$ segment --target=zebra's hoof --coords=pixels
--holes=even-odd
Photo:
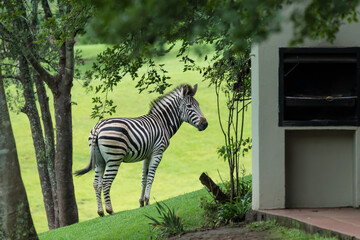
[[[101,217],[105,216],[104,215],[104,212],[102,211],[98,211],[98,215]]]
[[[116,213],[112,210],[106,210],[108,214],[113,215]]]

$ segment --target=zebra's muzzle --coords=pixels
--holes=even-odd
[[[207,120],[204,118],[200,118],[200,121],[197,128],[198,128],[199,131],[202,131],[206,129],[208,125],[208,124]]]

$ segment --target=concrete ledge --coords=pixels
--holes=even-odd
[[[259,221],[275,220],[279,225],[291,228],[295,228],[310,234],[314,234],[318,233],[320,235],[324,237],[336,237],[341,240],[359,240],[359,238],[343,233],[338,232],[331,229],[321,227],[302,221],[292,218],[289,216],[284,216],[272,213],[265,210],[250,210],[246,215],[246,221],[247,223]]]

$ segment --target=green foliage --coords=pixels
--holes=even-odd
[[[233,52],[239,52],[247,48],[246,40],[250,38],[255,42],[259,42],[265,39],[271,34],[280,30],[281,24],[284,19],[279,12],[292,5],[296,6],[292,10],[290,19],[294,24],[295,33],[293,43],[298,43],[309,37],[315,39],[324,38],[331,42],[339,28],[345,22],[357,21],[357,15],[356,8],[359,4],[359,0],[350,1],[326,0],[313,0],[309,1],[301,0],[281,0],[265,1],[259,0],[221,1],[217,0],[213,1],[150,0],[129,1],[101,0],[93,0],[96,18],[92,22],[92,26],[102,39],[114,43],[118,43],[129,34],[141,36],[141,41],[155,45],[180,40],[191,44],[202,42],[212,43],[218,41],[232,45]]]
[[[107,92],[105,98],[104,102],[100,97],[93,97],[92,100],[93,105],[92,112],[90,116],[91,118],[100,120],[104,118],[105,115],[111,115],[116,112],[116,107],[117,107],[111,99],[109,101],[107,98]]]
[[[252,185],[251,176],[247,176],[240,179],[239,185],[241,190],[241,195],[237,196],[232,202],[228,202],[223,204],[216,202],[212,199],[204,197],[200,199],[200,205],[204,210],[204,215],[207,221],[216,225],[233,223],[243,221],[245,217],[246,212],[251,209],[252,197]],[[231,187],[231,183],[224,183],[224,187],[223,191],[230,197]]]
[[[140,41],[156,45],[160,45],[166,42],[172,42],[179,40],[192,44],[199,41],[211,43],[219,39],[223,39],[223,41],[234,43],[234,49],[243,49],[247,47],[246,39],[256,36],[255,38],[260,40],[265,38],[269,32],[276,31],[279,27],[279,19],[276,19],[276,14],[282,3],[286,1],[274,1],[249,0],[233,1],[186,1],[176,0],[168,1],[164,0],[158,1],[153,0],[128,1],[123,1],[119,3],[116,1],[94,0],[97,18],[93,22],[93,26],[96,30],[103,40],[118,43],[121,38],[130,34],[140,37]]]
[[[133,80],[137,80],[136,88],[141,92],[147,89],[149,93],[156,92],[163,94],[166,88],[172,85],[167,81],[171,78],[167,75],[168,71],[164,69],[164,64],[157,64],[150,56],[153,54],[147,55],[138,55],[136,47],[137,44],[135,40],[129,40],[124,43],[113,46],[108,48],[97,56],[97,61],[93,63],[92,70],[88,70],[85,75],[86,75],[87,79],[102,79],[101,83],[95,88],[95,93],[106,93],[105,101],[98,97],[93,98],[94,107],[91,116],[93,118],[103,118],[104,112],[111,114],[115,112],[116,106],[111,105],[111,100],[106,99],[109,91],[112,92],[117,85],[126,77],[129,76]],[[155,50],[157,56],[163,55],[163,51]],[[142,67],[146,67],[146,71],[142,73],[138,73]]]
[[[144,74],[141,77],[136,86],[136,88],[138,88],[140,93],[145,90],[146,90],[151,86],[155,85],[156,89],[155,90],[151,90],[149,91],[150,93],[155,91],[161,93],[159,94],[163,94],[167,87],[171,86],[171,84],[167,83],[167,80],[171,78],[166,74],[169,72],[164,69],[164,64],[159,64],[157,65],[154,60],[150,59],[149,58],[148,65],[148,71]]]
[[[156,209],[158,213],[160,216],[160,220],[158,220],[154,217],[148,215],[144,215],[149,219],[153,221],[149,224],[160,231],[160,235],[159,237],[163,238],[172,236],[177,235],[184,231],[182,221],[180,217],[179,218],[180,209],[179,207],[177,211],[175,214],[175,210],[170,208],[165,202],[162,203],[156,202]]]
[[[49,41],[49,36],[53,36],[53,42],[58,48],[70,37],[75,36],[80,33],[84,33],[84,26],[88,19],[92,14],[92,4],[84,4],[74,0],[62,0],[57,2],[57,4],[50,4],[50,8],[55,13],[51,15],[46,15],[41,23],[41,27],[39,29],[39,37],[36,41],[37,44]],[[46,10],[44,14],[47,14]]]
[[[218,152],[219,157],[221,157],[226,161],[231,157],[230,153],[235,152],[242,152],[242,156],[244,157],[246,153],[247,153],[251,150],[252,146],[252,142],[250,137],[248,137],[241,140],[241,143],[238,144],[232,143],[226,146],[223,146],[219,147],[217,152]]]
[[[240,177],[238,180],[239,192],[239,198],[244,199],[249,202],[253,201],[252,200],[252,180],[251,175],[245,176],[244,177],[246,170],[244,169],[242,169],[243,177]],[[228,196],[230,197],[231,193],[231,184],[230,182],[226,182],[225,184],[224,182],[224,193]]]
[[[310,37],[312,39],[325,39],[329,42],[333,42],[335,40],[336,34],[339,30],[340,26],[345,23],[358,22],[358,14],[356,8],[360,2],[359,0],[344,1],[332,0],[313,0],[306,6],[305,10],[300,11],[298,8],[294,10],[291,15],[291,20],[293,21],[295,30],[292,42],[293,45],[302,43],[306,37]]]
[[[2,11],[0,11],[0,40],[1,48],[0,55],[2,71],[5,80],[7,97],[10,110],[19,113],[26,102],[23,96],[22,82],[24,77],[20,71],[19,57],[29,54],[34,55],[44,69],[55,76],[59,69],[60,48],[68,38],[84,31],[84,26],[91,13],[91,5],[78,3],[71,0],[64,0],[49,4],[47,11],[45,8],[47,1],[40,2],[24,0],[20,1],[10,0],[0,4]],[[84,62],[81,56],[81,51],[76,50],[74,58],[75,66],[74,73],[74,77],[79,79],[81,76],[79,69]],[[29,63],[29,73],[33,82],[35,77],[36,72]]]
[[[217,213],[217,221],[225,224],[230,223],[242,221],[245,219],[245,215],[247,211],[251,209],[251,200],[249,203],[248,199],[242,199],[238,197],[237,197],[233,203],[228,202],[228,203],[223,204],[219,205],[219,207]]]

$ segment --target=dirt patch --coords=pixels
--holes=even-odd
[[[253,240],[268,239],[272,239],[274,240],[278,238],[271,238],[270,232],[262,231],[254,231],[244,225],[240,225],[236,226],[227,226],[216,228],[205,228],[187,232],[179,236],[175,236],[167,239],[172,240],[180,239],[183,240],[193,240],[197,239],[216,240]]]

